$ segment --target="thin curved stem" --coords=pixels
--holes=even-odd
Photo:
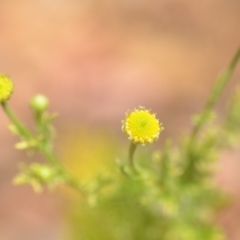
[[[9,107],[7,103],[5,102],[3,103],[1,103],[3,109],[6,114],[9,118],[15,125],[24,137],[30,138],[34,138],[34,135],[30,132],[26,126],[22,124],[22,123],[16,116]]]
[[[220,96],[225,88],[231,77],[240,59],[240,47],[238,50],[231,61],[229,65],[217,79],[214,85],[209,98],[203,110],[202,111],[202,120],[197,124],[194,127],[191,134],[191,137],[192,141],[196,137],[203,126],[204,126],[205,122],[205,116],[213,109],[217,102]]]
[[[137,171],[134,160],[134,155],[137,145],[132,142],[131,141],[129,148],[129,162],[131,167],[136,174]]]
[[[214,85],[209,98],[205,106],[200,114],[199,121],[195,125],[190,134],[190,137],[188,149],[188,161],[187,165],[183,174],[183,179],[188,179],[190,175],[191,176],[194,176],[195,170],[194,172],[195,166],[195,164],[196,160],[194,156],[194,149],[196,145],[197,138],[199,133],[206,123],[209,115],[219,99],[222,93],[230,79],[240,59],[240,48],[239,48],[228,66],[223,72],[217,79]]]

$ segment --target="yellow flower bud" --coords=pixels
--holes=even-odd
[[[147,111],[144,107],[140,107],[131,112],[127,112],[125,120],[122,121],[122,130],[128,135],[130,140],[135,144],[141,144],[143,145],[151,143],[157,140],[161,132],[164,128],[162,127],[162,123],[160,123],[155,114],[152,114],[148,109]]]
[[[12,94],[14,89],[14,85],[11,79],[8,77],[4,75],[0,75],[0,103],[3,103],[10,99],[10,98]]]

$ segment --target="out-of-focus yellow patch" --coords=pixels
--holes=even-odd
[[[104,130],[97,130],[92,128],[84,127],[70,128],[61,139],[62,139],[59,144],[59,149],[58,153],[62,162],[69,172],[82,182],[88,182],[95,177],[100,174],[105,174],[113,169],[116,157],[118,156],[116,139],[108,132]]]

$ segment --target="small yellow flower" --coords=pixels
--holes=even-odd
[[[0,103],[2,103],[6,102],[10,98],[12,94],[14,89],[14,85],[11,79],[8,77],[4,75],[0,75]]]
[[[128,135],[130,140],[135,144],[140,144],[144,145],[150,143],[151,143],[157,140],[161,131],[164,129],[159,121],[156,117],[156,115],[147,110],[143,107],[138,107],[140,108],[136,109],[132,112],[128,112],[127,111],[125,120],[122,121],[122,130]]]

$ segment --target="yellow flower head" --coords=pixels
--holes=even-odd
[[[131,112],[127,112],[125,120],[122,121],[122,129],[129,137],[129,138],[133,143],[145,145],[146,144],[151,143],[157,140],[161,131],[163,130],[162,124],[159,121],[154,114],[147,110],[143,107],[140,107]]]
[[[13,92],[14,88],[14,86],[12,80],[8,77],[4,75],[0,75],[0,103],[6,102],[11,96]]]

